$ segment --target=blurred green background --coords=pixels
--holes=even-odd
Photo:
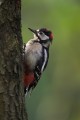
[[[44,27],[48,28],[53,31],[54,35],[54,38],[53,43],[50,49],[50,57],[47,69],[46,70],[43,74],[37,86],[34,90],[31,95],[31,97],[26,97],[26,106],[28,114],[29,120],[80,120],[80,0],[22,0],[22,33],[24,42],[27,42],[29,39],[33,37],[32,33],[26,28],[30,27],[36,29]]]

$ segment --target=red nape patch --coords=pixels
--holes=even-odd
[[[53,34],[51,32],[50,37],[51,41],[53,38]]]
[[[34,73],[27,73],[29,74],[25,74],[24,79],[24,86],[26,86],[26,87],[30,85],[34,79]]]

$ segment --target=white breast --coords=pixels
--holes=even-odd
[[[26,44],[25,53],[25,63],[28,65],[29,69],[33,70],[35,67],[37,62],[41,57],[42,47],[40,43],[34,43],[30,41]]]

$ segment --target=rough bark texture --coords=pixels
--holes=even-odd
[[[0,0],[0,120],[27,120],[27,116],[25,110],[24,99],[24,95],[22,81],[22,75],[23,71],[22,66],[22,46],[21,29],[21,0]]]

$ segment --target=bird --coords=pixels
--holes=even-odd
[[[41,77],[41,76],[43,72],[46,68],[48,63],[49,57],[49,50],[50,46],[52,43],[53,38],[53,34],[51,30],[49,30],[46,28],[42,28],[35,30],[31,28],[28,28],[33,34],[34,37],[28,41],[25,45],[24,50],[24,92],[25,94],[31,90],[33,90],[36,86]]]

